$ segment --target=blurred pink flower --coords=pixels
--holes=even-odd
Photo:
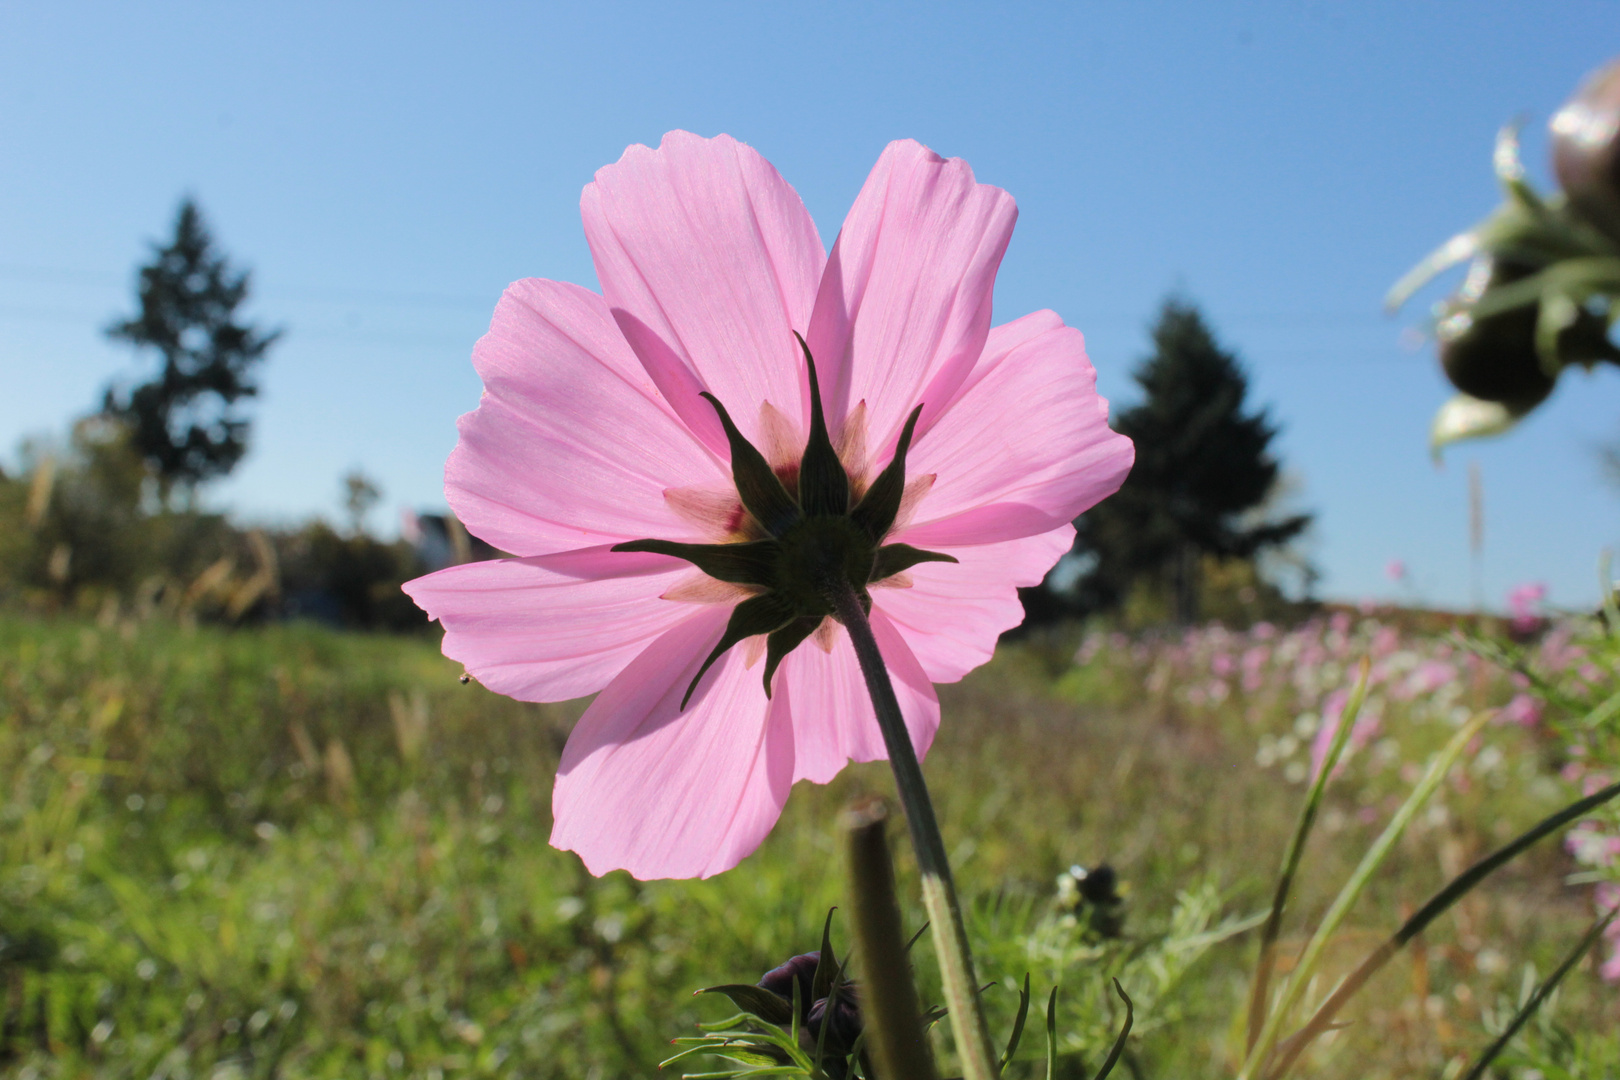
[[[807,369],[793,332],[803,334],[817,363],[828,432],[857,491],[892,458],[909,412],[923,406],[906,465],[907,498],[885,542],[906,542],[955,556],[957,564],[926,562],[873,586],[871,620],[919,756],[929,748],[940,718],[933,683],[954,681],[989,658],[1000,634],[1023,618],[1016,587],[1036,584],[1072,544],[1072,519],[1119,487],[1134,458],[1130,441],[1111,432],[1080,333],[1046,310],[991,328],[992,286],[1017,213],[1011,196],[913,141],[890,143],[857,198],[829,255],[798,195],[755,150],[730,138],[670,132],[657,150],[634,145],[583,190],[582,215],[602,294],[551,280],[523,280],[509,287],[473,357],[485,389],[446,468],[446,497],[469,530],[517,558],[454,567],[409,583],[406,591],[445,627],[444,650],[489,688],[524,700],[557,701],[598,692],[564,748],[553,796],[553,845],[577,852],[594,874],[623,867],[639,878],[709,876],[734,866],[767,836],[796,781],[828,782],[847,763],[886,756],[849,638],[831,619],[780,663],[769,699],[762,684],[763,635],[721,654],[682,709],[682,697],[747,592],[712,579],[670,555],[614,552],[613,545],[643,538],[703,544],[737,540],[746,521],[732,477],[728,437],[702,392],[712,393],[779,475],[796,474],[811,420]]]
[[[1526,633],[1533,631],[1541,624],[1541,604],[1546,595],[1547,589],[1544,583],[1526,583],[1517,586],[1509,592],[1507,599],[1512,618],[1510,623],[1516,632]]]
[[[1616,919],[1605,928],[1604,936],[1610,944],[1610,955],[1599,968],[1600,977],[1609,982],[1620,982],[1620,919]],[[1599,913],[1608,912],[1620,904],[1620,885],[1610,882],[1599,884],[1595,892],[1595,906]]]
[[[1407,568],[1405,562],[1399,559],[1392,559],[1386,564],[1385,574],[1392,581],[1398,583],[1404,581],[1407,576]]]
[[[1541,708],[1536,699],[1524,692],[1515,695],[1503,709],[1500,715],[1503,720],[1528,728],[1536,726],[1541,719]]]
[[[1343,712],[1348,703],[1349,691],[1341,689],[1331,693],[1324,703],[1322,711],[1322,721],[1312,741],[1310,774],[1313,779],[1320,773],[1341,724]],[[1343,769],[1350,756],[1364,747],[1381,729],[1381,718],[1374,710],[1364,707],[1355,720],[1344,751],[1335,768],[1335,776]]]

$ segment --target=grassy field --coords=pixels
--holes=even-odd
[[[652,1076],[674,1037],[731,1011],[695,988],[746,981],[814,943],[843,886],[835,816],[855,794],[891,788],[883,765],[851,768],[827,789],[800,785],[767,845],[732,872],[706,882],[638,883],[620,874],[592,880],[573,856],[548,848],[550,776],[578,705],[526,706],[465,685],[428,638],[367,637],[300,626],[228,631],[166,623],[0,618],[0,1073],[21,1077]],[[1093,638],[1075,663],[1078,636],[1005,646],[991,665],[942,692],[944,727],[926,766],[965,897],[995,1027],[1006,1031],[1026,970],[1040,995],[1061,984],[1062,1075],[1089,1076],[1118,1021],[1103,989],[1117,973],[1141,1009],[1125,1068],[1143,1077],[1230,1076],[1254,939],[1240,928],[1265,902],[1304,790],[1298,766],[1315,731],[1299,701],[1329,696],[1350,674],[1329,656],[1301,688],[1298,664],[1232,672],[1217,692],[1186,647]],[[1591,918],[1590,889],[1567,886],[1568,856],[1550,841],[1467,900],[1379,978],[1351,1011],[1356,1023],[1309,1060],[1306,1076],[1433,1076],[1456,1054],[1476,1051],[1531,963],[1545,973]],[[1558,777],[1558,750],[1528,725],[1494,725],[1397,849],[1329,952],[1329,975],[1352,963],[1451,873],[1577,793]],[[1284,964],[1399,800],[1417,765],[1452,732],[1457,712],[1504,704],[1515,692],[1504,678],[1459,667],[1445,684],[1402,695],[1417,674],[1391,674],[1378,721],[1331,789],[1284,940]],[[1128,886],[1125,937],[1103,941],[1059,901],[1059,874],[1106,860]],[[1583,967],[1566,984],[1552,1022],[1578,1034],[1612,1027],[1620,996]],[[1044,1047],[1030,1037],[1008,1075],[1044,1076]],[[1333,656],[1354,654],[1378,627],[1347,629]],[[900,850],[903,887],[915,898],[910,866]]]

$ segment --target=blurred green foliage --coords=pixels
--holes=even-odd
[[[720,982],[747,982],[813,943],[842,890],[835,813],[858,792],[890,790],[883,765],[853,766],[830,787],[799,786],[768,843],[736,870],[707,881],[638,883],[620,873],[592,880],[573,856],[547,847],[550,778],[577,705],[526,706],[466,685],[429,640],[339,633],[305,624],[227,629],[127,611],[102,619],[0,615],[0,1070],[11,1076],[644,1076],[698,1020],[721,1020],[728,1005],[690,992]],[[1009,649],[961,685],[942,688],[945,724],[926,766],[967,905],[995,1031],[1008,1031],[1024,972],[1041,988],[1058,982],[1062,1075],[1089,1076],[1119,1024],[1106,976],[1117,974],[1139,1005],[1125,1068],[1140,1075],[1228,1075],[1253,946],[1244,936],[1218,940],[1263,905],[1301,790],[1254,760],[1260,734],[1240,710],[1146,693],[1139,671],[1095,657],[1076,668],[1035,644]],[[1583,898],[1560,885],[1564,856],[1551,848],[1514,867],[1432,936],[1420,958],[1380,977],[1352,1028],[1311,1071],[1319,1075],[1404,1076],[1478,1044],[1480,1006],[1514,990],[1515,976],[1482,955],[1549,965],[1589,917]],[[1334,954],[1347,964],[1468,856],[1557,802],[1532,732],[1500,727],[1489,736],[1503,764],[1454,789],[1403,845]],[[1376,829],[1385,793],[1352,768],[1331,792],[1320,843],[1309,852],[1296,910],[1307,927]],[[1073,863],[1117,868],[1128,905],[1123,938],[1100,939],[1055,884]],[[1613,996],[1572,977],[1558,1016],[1576,1028]],[[1009,1076],[1042,1076],[1042,1039],[1027,1038]],[[899,844],[902,896],[918,896],[914,867]],[[917,962],[925,1000],[940,1000],[928,958]]]
[[[292,528],[245,528],[218,514],[163,499],[159,479],[132,446],[129,426],[100,414],[78,421],[65,445],[29,444],[22,449],[23,466],[14,478],[0,474],[0,605],[40,612],[65,610],[116,618],[120,612],[232,623],[307,617],[333,625],[365,629],[422,630],[427,620],[400,590],[401,583],[429,570],[406,541],[381,541],[358,528],[366,502],[353,505],[351,527],[343,533],[320,519]],[[357,480],[373,502],[378,492],[361,476],[345,480],[352,499]]]

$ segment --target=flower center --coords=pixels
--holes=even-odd
[[[774,471],[762,453],[741,435],[721,402],[705,392],[720,418],[730,445],[733,475],[740,502],[766,533],[764,538],[717,544],[689,544],[647,538],[615,545],[614,551],[661,553],[684,559],[717,580],[748,587],[757,593],[737,605],[721,638],[690,684],[682,703],[683,710],[704,673],[726,651],[749,636],[768,635],[764,686],[768,698],[776,666],[834,612],[832,594],[848,583],[869,610],[871,601],[866,587],[924,561],[957,562],[954,557],[901,544],[882,544],[898,515],[905,486],[905,459],[922,406],[916,406],[905,424],[892,460],[858,499],[853,499],[849,477],[827,433],[814,361],[802,337],[796,335],[806,360],[811,399],[811,426],[799,465]]]

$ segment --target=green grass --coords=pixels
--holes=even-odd
[[[573,856],[548,848],[550,777],[578,705],[526,706],[466,685],[429,640],[339,634],[300,625],[230,632],[154,621],[111,625],[0,616],[0,1073],[24,1077],[651,1076],[673,1038],[728,1010],[697,987],[746,980],[813,945],[842,888],[835,813],[858,792],[890,790],[883,765],[853,767],[826,789],[800,785],[769,842],[736,870],[705,882],[637,883],[620,873],[592,880]],[[1118,973],[1140,1009],[1125,1068],[1149,1077],[1230,1074],[1253,940],[1211,941],[1212,928],[1261,910],[1303,791],[1255,765],[1256,730],[1235,712],[1181,710],[1106,672],[1070,673],[1066,647],[1038,642],[1003,649],[990,666],[942,692],[944,726],[926,767],[965,897],[996,1030],[1008,1029],[1024,971],[1032,971],[1038,1000],[1058,981],[1066,1076],[1094,1070],[1117,1022],[1106,977]],[[1406,1076],[1485,1043],[1480,1011],[1516,992],[1525,960],[1547,969],[1589,917],[1584,897],[1563,887],[1564,857],[1551,845],[1508,871],[1375,982],[1333,1057],[1313,1058],[1307,1075]],[[1508,764],[1493,779],[1453,791],[1400,846],[1330,951],[1329,970],[1340,972],[1460,865],[1552,808],[1562,793],[1530,735],[1495,729]],[[1296,949],[1387,815],[1380,780],[1350,772],[1333,790],[1303,872],[1284,946]],[[1066,866],[1111,862],[1129,885],[1128,941],[1101,944],[1053,904],[1055,878]],[[1567,1020],[1613,1009],[1613,993],[1572,976],[1559,1014]],[[1032,1031],[1013,1070],[1043,1076],[1044,1049]],[[902,889],[915,898],[914,871],[901,851]],[[925,997],[938,1000],[925,960],[919,966]]]

